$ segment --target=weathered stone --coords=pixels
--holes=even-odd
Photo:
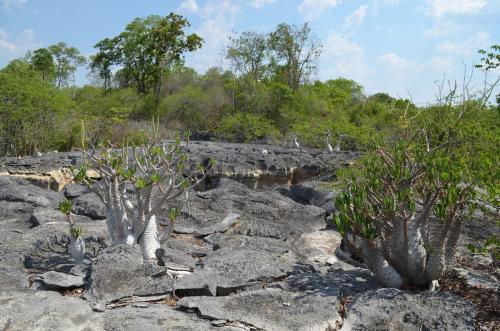
[[[306,181],[308,182],[299,183],[292,186],[290,188],[288,191],[282,191],[282,195],[283,194],[297,202],[302,204],[309,205],[314,205],[322,208],[326,210],[327,214],[335,213],[335,207],[333,201],[337,194],[332,189],[328,187],[328,183],[326,183],[319,181]]]
[[[220,249],[229,248],[227,249],[240,248],[245,248],[281,254],[288,252],[290,249],[290,244],[283,240],[273,238],[259,237],[253,237],[241,235],[227,234],[213,234],[204,238],[204,240],[212,246],[214,251]]]
[[[384,288],[366,292],[355,297],[353,301],[346,308],[347,312],[342,330],[413,330],[417,331],[424,330],[474,330],[475,306],[457,295],[445,292],[424,292],[420,294],[412,294],[395,289]]]
[[[60,272],[54,271],[50,271],[39,275],[34,279],[39,285],[38,289],[53,290],[68,288],[81,287],[85,284],[83,276],[78,276]]]
[[[65,198],[62,194],[52,191],[43,189],[36,186],[24,179],[11,176],[0,176],[0,203],[2,203],[0,206],[2,210],[0,213],[1,216],[18,216],[19,207],[26,208],[21,212],[28,213],[32,212],[35,207],[56,208],[59,202]]]
[[[88,330],[103,330],[104,323],[101,315],[92,311],[89,305],[83,300],[73,297],[63,296],[56,292],[26,290],[22,291],[19,290],[15,291],[0,291],[0,329],[5,330],[51,330],[58,331],[77,330],[81,331]]]
[[[62,191],[62,192],[66,198],[72,199],[91,192],[89,188],[87,186],[78,184],[76,183],[72,183],[65,185]]]
[[[83,215],[88,217],[92,219],[106,219],[106,208],[102,202],[95,193],[87,193],[76,198],[71,202],[73,203],[72,212],[78,215]]]
[[[59,210],[43,208],[35,208],[29,219],[30,225],[33,227],[41,225],[41,224],[57,222],[60,223],[67,223],[67,217],[62,213]],[[77,215],[72,215],[73,221],[79,224],[83,222],[88,222],[93,220],[85,216]]]
[[[296,254],[302,258],[312,262],[317,262],[321,264],[327,264],[331,265],[338,261],[338,259],[335,255],[335,250],[340,247],[342,239],[340,234],[336,231],[332,230],[322,230],[306,233],[301,235],[300,238],[292,242],[292,249]]]
[[[149,273],[146,266],[143,262],[143,258],[138,245],[133,246],[123,245],[117,245],[106,249],[97,257],[92,266],[88,289],[85,290],[84,297],[91,302],[103,302],[108,303],[134,294],[135,289],[144,285],[149,279]]]
[[[249,144],[236,144],[217,142],[194,141],[189,144],[187,151],[190,155],[190,164],[194,167],[197,162],[205,163],[212,156],[217,162],[208,179],[206,185],[211,186],[210,181],[220,177],[227,177],[234,178],[252,188],[273,188],[277,186],[295,184],[326,171],[331,171],[349,164],[355,159],[359,157],[359,153],[349,153],[331,154],[323,150],[305,149],[301,151],[294,148],[280,146]],[[4,158],[0,163],[0,173],[23,176],[28,178],[42,187],[50,187],[59,191],[69,182],[69,167],[82,164],[82,153],[76,152],[62,153],[47,154],[40,157],[25,157],[20,159],[13,157]]]
[[[245,248],[230,247],[220,249],[206,256],[203,260],[203,269],[196,269],[192,275],[188,275],[177,281],[175,285],[176,289],[189,290],[189,287],[196,283],[207,284],[201,288],[208,288],[211,295],[224,295],[248,288],[256,288],[264,286],[267,284],[284,278],[293,272],[296,261],[293,255],[279,253]]]
[[[498,281],[495,277],[484,272],[472,270],[468,270],[463,268],[453,268],[450,273],[455,277],[464,280],[466,285],[469,287],[474,287],[496,292],[498,291],[500,286]]]
[[[301,293],[314,294],[340,297],[350,296],[379,288],[377,281],[368,269],[356,268],[353,267],[348,270],[337,268],[330,268],[328,272],[324,273],[314,272],[307,271],[293,274],[285,280],[277,285],[281,288],[290,290]]]
[[[172,309],[164,304],[156,304],[143,308],[127,307],[108,310],[104,313],[105,324],[104,329],[107,331],[129,331],[144,330],[153,331],[176,330],[188,331],[209,330],[232,331],[242,331],[242,329],[227,326],[217,327],[212,326],[210,322],[199,318],[195,315]]]
[[[186,233],[186,229],[190,229],[190,233],[199,233],[208,227],[217,224],[230,213],[240,214],[239,220],[226,232],[228,233],[284,239],[291,237],[297,237],[304,233],[325,228],[326,224],[324,220],[324,210],[318,207],[308,205],[306,206],[299,204],[275,191],[263,192],[252,190],[242,184],[230,179],[221,179],[217,187],[209,191],[190,194],[182,209],[181,215],[175,224],[174,231]]]
[[[341,318],[337,312],[338,304],[337,298],[333,296],[311,295],[275,289],[248,292],[224,297],[185,297],[178,302],[178,306],[187,309],[196,309],[203,318],[218,320],[238,321],[250,327],[261,330],[285,331],[296,330],[324,331],[329,329],[334,329]]]

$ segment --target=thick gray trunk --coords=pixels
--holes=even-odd
[[[160,248],[160,242],[157,227],[156,219],[155,215],[154,215],[147,219],[145,224],[144,231],[139,239],[139,243],[145,260],[155,259],[156,255],[155,253],[158,248]]]
[[[85,250],[85,243],[82,237],[75,238],[72,236],[70,236],[70,242],[68,248],[68,252],[77,264],[82,264],[84,260]]]

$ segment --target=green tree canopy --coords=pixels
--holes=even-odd
[[[184,30],[191,25],[182,15],[171,13],[166,16],[151,15],[145,18],[137,18],[127,25],[124,31],[116,37],[104,39],[95,45],[99,52],[93,58],[91,67],[96,69],[103,79],[109,79],[111,65],[117,65],[121,68],[119,74],[122,84],[135,87],[139,93],[145,94],[153,90],[158,100],[160,93],[161,83],[164,73],[169,70],[176,64],[182,61],[184,52],[197,50],[202,44],[202,39],[196,34],[186,35]]]

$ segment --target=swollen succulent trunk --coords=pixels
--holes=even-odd
[[[68,248],[68,252],[77,264],[82,264],[84,260],[85,248],[85,243],[82,237],[78,237],[76,238],[72,236],[70,236],[70,242]]]
[[[374,274],[377,280],[382,286],[400,288],[405,285],[411,285],[423,288],[429,288],[433,281],[438,280],[443,274],[447,267],[454,258],[456,246],[460,232],[461,222],[457,219],[452,223],[443,223],[431,218],[419,219],[414,216],[407,220],[397,219],[390,221],[382,230],[379,237],[369,240],[360,236],[356,236],[351,233],[344,237],[344,242],[349,250],[363,259]]]
[[[99,154],[82,151],[84,155],[89,161],[89,165],[99,173],[101,180],[97,182],[87,176],[86,166],[82,166],[75,175],[75,180],[85,184],[96,194],[106,207],[107,214],[106,223],[113,244],[140,245],[145,260],[157,259],[156,252],[160,247],[160,237],[157,226],[157,216],[163,206],[169,205],[184,192],[194,187],[206,177],[205,166],[198,164],[194,169],[186,166],[188,158],[181,147],[181,143],[179,139],[169,146],[159,141],[157,134],[158,124],[153,123],[153,137],[147,139],[144,145],[130,149],[126,147],[122,148],[120,154],[112,150],[103,150]],[[128,194],[133,191],[135,206]],[[133,152],[133,160],[130,162],[129,151]],[[174,214],[168,217],[173,221]],[[214,162],[209,162],[210,167]]]

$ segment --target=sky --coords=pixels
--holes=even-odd
[[[204,46],[199,50],[186,56],[186,64],[201,73],[214,66],[226,67],[223,52],[230,34],[237,32],[250,31],[270,32],[281,22],[300,25],[309,22],[313,32],[323,44],[318,73],[314,78],[324,80],[342,77],[355,80],[363,86],[367,94],[386,92],[395,97],[410,98],[419,105],[434,102],[438,89],[435,84],[443,79],[462,82],[466,68],[469,72],[480,57],[476,51],[500,43],[500,0],[282,0],[144,0],[140,1],[120,0],[0,0],[0,68],[15,58],[22,57],[27,51],[64,41],[69,45],[77,47],[83,55],[89,56],[95,52],[93,46],[102,39],[118,35],[131,20],[152,15],[166,15],[170,12],[181,13],[192,23],[188,31],[198,33],[204,40]],[[476,70],[471,83],[472,89],[480,87],[484,79],[484,74]],[[86,69],[78,70],[76,81],[77,85],[87,84]],[[490,74],[490,79],[500,74],[496,71]]]

